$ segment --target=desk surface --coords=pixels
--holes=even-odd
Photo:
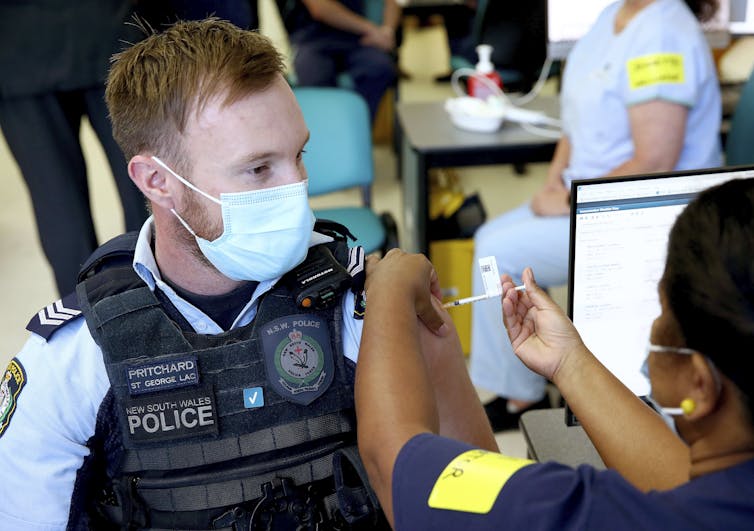
[[[413,149],[421,153],[444,152],[454,151],[461,152],[474,149],[505,146],[510,147],[536,144],[549,145],[555,143],[554,139],[529,133],[518,124],[511,122],[505,122],[498,132],[484,133],[461,130],[453,125],[444,107],[444,101],[432,102],[401,102],[396,106],[402,129]],[[544,111],[549,117],[559,117],[559,98],[555,96],[540,96],[524,107]]]
[[[401,139],[400,174],[403,185],[404,229],[401,238],[401,247],[412,252],[428,252],[428,173],[432,168],[451,167],[463,167],[496,164],[518,164],[550,161],[558,139],[530,133],[517,124],[510,122],[504,123],[500,130],[493,133],[479,133],[462,130],[453,125],[444,108],[444,101],[430,102],[402,102],[397,105]],[[555,96],[540,96],[529,104],[527,108],[543,111],[552,117],[557,117],[559,112],[559,99]]]
[[[526,441],[528,453],[531,458],[541,462],[548,461],[554,461],[574,467],[584,464],[588,464],[599,469],[606,469],[605,465],[581,426],[567,426],[565,422],[565,408],[560,408],[527,411],[520,417],[520,427]]]

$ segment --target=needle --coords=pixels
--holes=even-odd
[[[454,307],[466,304],[501,296],[497,292],[492,294],[485,294],[461,299],[449,302],[443,305],[444,308]],[[525,290],[525,285],[521,285],[514,288],[516,291],[520,291]]]

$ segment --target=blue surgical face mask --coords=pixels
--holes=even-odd
[[[307,181],[240,193],[222,193],[218,199],[204,192],[176,173],[158,158],[153,156],[153,160],[168,171],[183,184],[221,206],[224,231],[221,236],[212,241],[199,237],[174,209],[170,210],[194,237],[202,253],[217,270],[227,277],[237,281],[246,280],[264,281],[278,278],[305,260],[315,219],[308,202]]]

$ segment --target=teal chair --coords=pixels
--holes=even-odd
[[[741,91],[740,98],[735,108],[730,125],[725,144],[726,165],[730,166],[754,164],[754,150],[751,146],[754,142],[754,72],[748,79]]]
[[[389,214],[378,215],[371,208],[371,188],[374,178],[370,118],[367,104],[361,96],[351,90],[332,87],[294,87],[293,91],[301,108],[311,136],[304,155],[304,162],[309,178],[309,196],[315,196],[357,187],[361,193],[361,204],[347,207],[314,210],[318,218],[331,220],[345,225],[356,238],[356,244],[363,246],[367,253],[378,251],[386,252],[390,248],[398,246],[395,223]]]

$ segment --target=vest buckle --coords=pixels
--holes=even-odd
[[[311,485],[298,489],[290,478],[276,478],[272,482],[264,483],[261,488],[263,495],[252,511],[248,530],[281,530],[296,529],[302,531],[316,531],[323,522],[322,511]]]
[[[229,510],[213,520],[212,525],[212,529],[233,529],[233,531],[239,531],[249,529],[248,525],[249,515],[243,507],[238,506],[230,510]]]

